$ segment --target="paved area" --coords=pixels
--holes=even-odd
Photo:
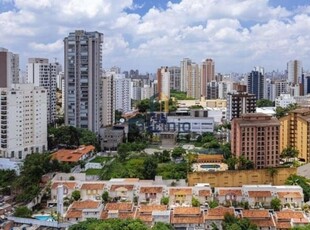
[[[297,175],[306,177],[306,178],[310,179],[310,163],[306,164],[297,168]]]

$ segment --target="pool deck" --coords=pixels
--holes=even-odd
[[[209,172],[220,171],[224,171],[228,170],[228,165],[224,163],[194,163],[192,166],[194,172]],[[202,165],[218,165],[221,167],[217,168],[203,168],[199,167]]]

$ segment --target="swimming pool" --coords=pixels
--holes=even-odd
[[[199,166],[201,167],[199,168],[208,169],[216,169],[220,168],[220,165],[216,164],[204,164]]]
[[[36,215],[32,217],[36,219],[38,220],[45,221],[55,221],[53,217],[50,215]]]

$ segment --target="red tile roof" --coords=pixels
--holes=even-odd
[[[56,152],[52,154],[52,159],[55,159],[62,162],[77,162],[85,155],[95,150],[95,147],[91,145],[87,145],[89,146],[82,146],[77,149],[73,150],[71,149],[61,149]]]
[[[103,190],[105,185],[104,183],[97,182],[95,183],[83,183],[81,187],[81,190]]]
[[[242,212],[242,216],[245,218],[254,219],[269,218],[270,216],[269,212],[267,211],[269,210],[262,210],[255,209],[251,210],[243,210]]]
[[[110,191],[115,191],[120,188],[124,188],[128,191],[132,191],[134,187],[134,185],[122,184],[120,185],[112,185],[110,189]]]
[[[107,203],[105,207],[105,210],[115,210],[124,211],[128,211],[132,210],[133,206],[133,204],[131,203],[121,202],[119,203]]]
[[[249,197],[260,198],[267,197],[271,197],[271,192],[269,191],[248,191]]]
[[[57,189],[58,185],[62,185],[69,189],[75,189],[76,185],[77,185],[76,182],[72,181],[59,181],[57,182],[53,182],[52,187],[52,189]]]
[[[192,188],[170,188],[169,191],[169,195],[192,195]]]
[[[221,196],[225,196],[229,194],[233,194],[237,196],[242,196],[242,190],[240,189],[224,189],[222,188],[218,190],[218,195]]]
[[[79,210],[88,209],[96,209],[100,206],[101,202],[99,201],[87,200],[83,200],[85,201],[77,201],[73,202],[73,203],[71,207],[73,209],[81,209]]]
[[[278,197],[281,198],[302,198],[302,194],[299,192],[287,191],[289,192],[277,192]]]
[[[219,206],[221,207],[211,208],[213,209],[208,209],[206,213],[205,214],[205,220],[222,220],[224,219],[224,215],[227,213],[234,215],[234,208],[229,208],[223,207]]]
[[[151,186],[153,187],[141,187],[140,189],[140,193],[162,193],[163,189],[162,187],[157,187]]]

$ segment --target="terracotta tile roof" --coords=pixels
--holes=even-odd
[[[295,192],[290,191],[286,192],[277,192],[278,197],[281,198],[302,198],[302,194],[299,192]]]
[[[89,146],[82,146],[77,149],[74,150],[70,149],[61,149],[56,152],[52,154],[52,159],[55,159],[62,162],[76,162],[80,160],[82,156],[83,156],[89,153],[90,152],[95,150],[95,147],[91,145],[87,145]]]
[[[52,185],[52,189],[57,189],[58,185],[63,185],[69,189],[74,189],[76,186],[76,182],[72,181],[63,181],[59,182],[54,182]]]
[[[101,203],[100,201],[86,200],[82,201],[77,201],[73,202],[72,206],[70,207],[73,209],[81,209],[79,210],[88,209],[95,209],[99,207]]]
[[[225,196],[229,194],[233,194],[237,196],[242,196],[242,190],[240,189],[219,189],[218,191],[218,195],[221,196]]]
[[[173,213],[175,215],[199,215],[201,212],[199,207],[175,207]]]
[[[140,189],[140,193],[162,193],[163,189],[162,187],[141,187]]]
[[[107,219],[108,217],[108,211],[106,210],[104,210],[101,212],[100,219]]]
[[[256,226],[260,228],[261,226],[261,228],[266,227],[275,227],[275,223],[271,220],[273,219],[268,219],[270,220],[251,220],[252,223],[256,225]]]
[[[254,219],[259,218],[269,218],[270,216],[269,212],[267,211],[269,210],[262,210],[254,209],[252,210],[243,210],[242,212],[242,216],[245,218],[253,219],[254,217]]]
[[[105,184],[98,182],[94,183],[83,183],[81,187],[81,190],[103,190],[105,185]]]
[[[290,221],[292,217],[293,218],[304,218],[304,216],[303,212],[299,211],[287,210],[283,210],[281,211],[277,211],[276,214],[277,220],[285,220]]]
[[[139,212],[142,213],[152,213],[152,211],[163,211],[167,210],[167,206],[165,205],[141,205],[139,209]]]
[[[134,185],[123,184],[121,185],[112,185],[110,191],[115,191],[121,188],[123,188],[127,190],[128,191],[132,191],[134,187]]]
[[[170,188],[169,191],[169,195],[192,195],[192,188]]]
[[[136,212],[132,211],[128,212],[121,212],[123,211],[119,212],[118,217],[119,219],[123,219],[134,218],[134,213]]]
[[[200,196],[204,196],[204,197],[212,195],[211,194],[211,190],[205,189],[203,190],[199,190],[198,196],[199,195]]]
[[[127,182],[131,182],[129,183],[135,182],[139,182],[139,178],[125,178],[124,181]]]
[[[277,222],[276,225],[277,229],[292,229],[292,226],[290,222]]]
[[[305,218],[292,218],[292,222],[294,223],[303,224],[308,224],[309,222],[309,220]]]
[[[81,218],[82,216],[82,210],[70,209],[69,209],[66,214],[66,218]]]
[[[271,192],[269,191],[248,191],[249,197],[255,197],[253,198],[262,197],[271,197]]]
[[[144,222],[152,222],[153,220],[152,214],[138,213],[140,212],[138,212],[135,217],[137,219],[139,219],[143,221]]]
[[[118,203],[107,203],[105,207],[105,210],[112,210],[127,211],[131,211],[133,206],[133,204],[131,203],[122,202]]]
[[[232,208],[220,207],[222,206],[211,209],[207,209],[209,210],[205,213],[205,220],[222,220],[224,219],[224,215],[227,213],[234,215],[234,208]]]
[[[222,154],[199,154],[197,157],[197,162],[200,163],[200,162],[203,163],[210,163],[219,162],[223,162],[224,158]]]
[[[202,215],[196,216],[180,216],[180,217],[172,215],[171,219],[171,223],[174,224],[202,224],[203,222],[203,217]]]

